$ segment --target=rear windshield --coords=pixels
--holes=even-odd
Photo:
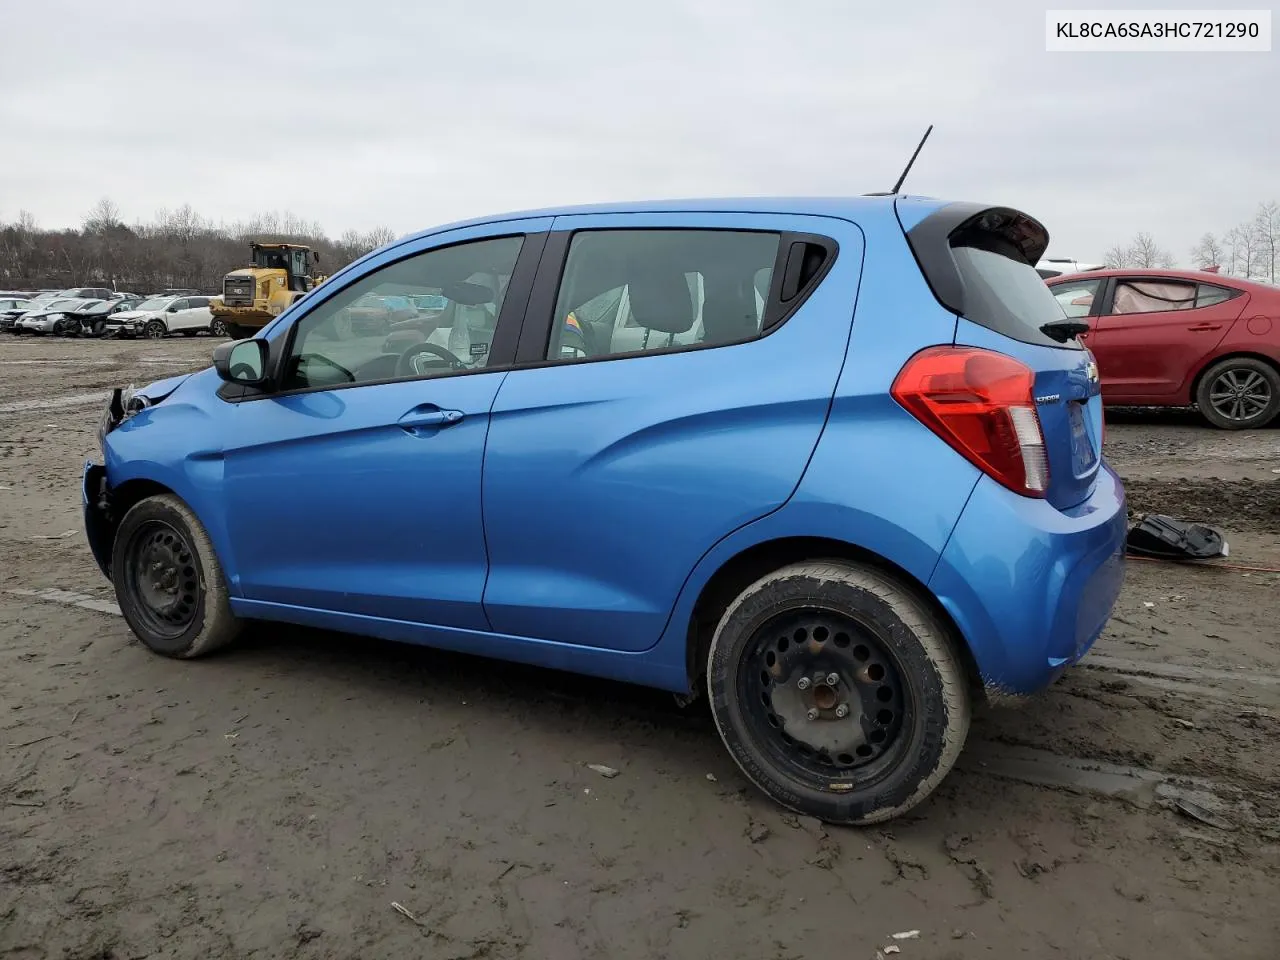
[[[1081,349],[1082,345],[1075,339],[1061,344],[1040,331],[1040,325],[1065,318],[1065,313],[1038,272],[1016,252],[1016,248],[991,235],[953,240],[952,256],[964,285],[965,316],[970,320],[996,332],[1022,342],[1061,348]]]

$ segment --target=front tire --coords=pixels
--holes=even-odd
[[[168,332],[167,328],[163,321],[157,320],[148,322],[144,329],[144,336],[148,339],[162,339],[166,337]]]
[[[970,705],[966,674],[941,621],[909,589],[875,568],[834,560],[789,565],[753,583],[726,610],[711,641],[708,659],[708,688],[714,720],[726,747],[747,777],[780,805],[834,824],[865,825],[893,819],[926,799],[953,767],[968,734]]]
[[[225,579],[206,531],[191,510],[174,495],[160,494],[141,500],[126,513],[118,528],[113,546],[111,571],[117,599],[125,619],[139,640],[152,652],[173,658],[190,659],[206,655],[236,639],[243,624],[231,611]]]
[[[1280,414],[1280,373],[1263,361],[1247,357],[1236,357],[1226,359],[1210,367],[1201,378],[1196,393],[1196,402],[1201,413],[1209,423],[1221,429],[1235,430],[1262,428]]]

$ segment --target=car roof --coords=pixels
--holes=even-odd
[[[687,213],[700,212],[809,215],[844,217],[872,213],[892,215],[894,200],[902,200],[937,207],[947,202],[934,198],[898,194],[889,195],[807,197],[743,197],[687,198],[573,205],[505,212],[433,226],[401,238],[402,242],[449,230],[510,220],[588,215],[643,213]]]
[[[1066,273],[1045,279],[1047,284],[1054,285],[1063,281],[1099,277],[1124,276],[1176,279],[1260,291],[1275,294],[1280,293],[1280,289],[1268,284],[1231,275],[1200,270],[1147,268],[1105,268],[1075,273]]]

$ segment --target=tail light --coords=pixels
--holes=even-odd
[[[1021,495],[1043,498],[1050,482],[1045,443],[1033,395],[1034,372],[1018,360],[992,351],[969,347],[939,346],[927,348],[910,358],[895,380],[890,393],[898,403],[988,476]]]

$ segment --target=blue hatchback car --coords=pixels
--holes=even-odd
[[[211,369],[115,394],[100,431],[104,463],[87,465],[83,485],[88,540],[132,630],[155,653],[192,659],[233,641],[246,619],[281,621],[406,641],[650,685],[689,698],[705,686],[719,734],[748,778],[783,805],[836,823],[863,824],[887,820],[925,799],[952,767],[964,743],[974,701],[1017,699],[1042,689],[1087,651],[1106,623],[1121,586],[1126,523],[1122,485],[1102,459],[1103,419],[1096,364],[1034,268],[1048,244],[1043,225],[1013,209],[897,195],[836,199],[678,201],[532,212],[448,225],[392,243],[343,269],[253,338],[219,345]],[[436,306],[389,336],[334,322],[351,303],[369,296],[402,296]]]

